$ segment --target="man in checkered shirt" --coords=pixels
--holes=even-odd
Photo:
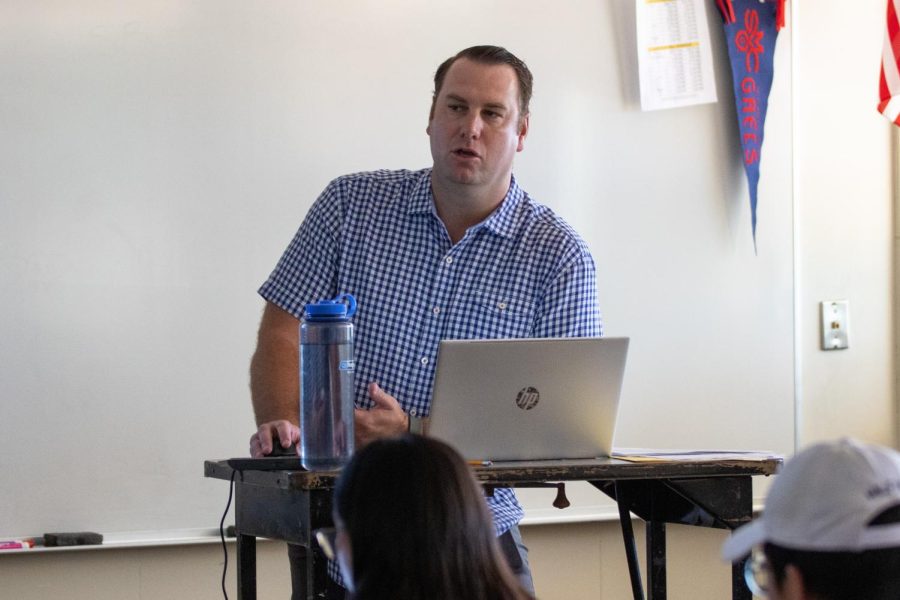
[[[355,318],[356,446],[380,437],[399,434],[428,415],[438,346],[440,339],[598,336],[603,333],[597,307],[594,263],[584,241],[551,210],[533,201],[517,184],[511,172],[515,153],[522,151],[528,130],[532,77],[526,65],[502,47],[478,46],[461,51],[438,67],[428,128],[434,166],[418,171],[381,171],[349,175],[332,181],[315,203],[260,293],[267,301],[259,332],[258,344],[251,366],[251,389],[258,430],[251,438],[251,455],[262,456],[271,453],[275,434],[283,447],[298,441],[298,322],[305,304],[347,293],[355,295],[359,305]],[[526,588],[533,591],[527,555],[517,528],[523,512],[512,490],[504,489],[487,498],[502,549]]]

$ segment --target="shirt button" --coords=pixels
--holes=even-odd
[[[497,305],[498,309],[503,310],[505,310],[507,307],[507,303],[505,302],[499,302]]]
[[[426,357],[422,357],[420,360],[421,364],[423,365],[427,365],[429,361],[430,360]]]
[[[415,417],[418,413],[417,409],[413,408],[414,409],[411,409],[409,413],[410,415]]]
[[[452,264],[453,260],[454,259],[450,256],[447,256],[445,259],[446,264]]]
[[[434,307],[432,310],[434,315],[439,315],[441,311],[442,310],[438,307]]]

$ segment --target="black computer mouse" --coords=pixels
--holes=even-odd
[[[280,441],[276,437],[273,441],[273,449],[267,456],[275,457],[282,456],[290,456],[294,457],[298,456],[296,444],[293,443],[286,448],[282,447]]]

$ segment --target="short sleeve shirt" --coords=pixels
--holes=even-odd
[[[354,321],[355,399],[357,407],[371,407],[366,386],[374,381],[395,398],[409,415],[425,417],[429,412],[439,340],[444,339],[599,336],[603,333],[596,300],[595,267],[586,245],[571,227],[549,209],[533,201],[512,179],[506,198],[488,218],[471,229],[454,245],[436,211],[430,183],[431,169],[416,171],[381,171],[343,176],[331,182],[311,208],[296,235],[259,293],[266,299],[300,319],[305,304],[347,293],[355,296],[358,306]],[[500,489],[488,498],[498,536],[522,519],[523,511],[511,489]]]

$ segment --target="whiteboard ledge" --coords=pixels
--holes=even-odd
[[[553,508],[527,509],[520,525],[524,526],[591,522],[618,521],[618,510],[613,506],[596,506],[587,507],[560,509]]]
[[[105,534],[103,544],[95,545],[52,547],[39,546],[29,549],[0,551],[0,556],[27,554],[40,554],[50,552],[62,552],[104,550],[204,544],[222,543],[218,529],[183,529],[181,530],[124,532]],[[576,523],[618,521],[618,513],[614,506],[596,506],[592,507],[557,509],[528,509],[520,524],[522,526],[554,525]],[[758,514],[762,508],[762,501],[757,499],[754,503],[753,514]],[[260,537],[257,542],[284,542]],[[226,544],[235,543],[235,538],[226,538]],[[42,537],[39,535],[23,537]]]
[[[218,529],[201,529],[123,532],[103,534],[103,544],[90,545],[51,547],[39,546],[30,549],[18,550],[5,550],[0,552],[0,556],[12,554],[28,554],[54,552],[85,551],[184,545],[222,543]],[[234,543],[236,539],[232,537],[225,540],[229,544]],[[264,538],[256,538],[260,541],[278,541]],[[41,535],[23,537],[42,537]]]

